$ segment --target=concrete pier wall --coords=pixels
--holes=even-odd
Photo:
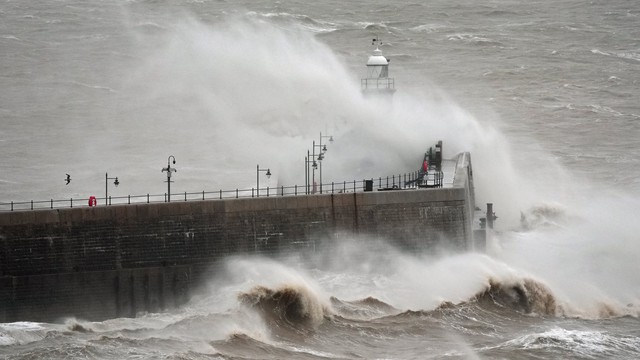
[[[472,226],[474,204],[472,175],[469,154],[460,154],[453,188],[384,191],[316,195],[124,205],[98,207],[0,213],[0,322],[25,321],[54,321],[69,316],[94,320],[136,315],[140,312],[153,312],[181,305],[187,301],[194,290],[211,275],[212,269],[229,255],[250,254],[275,255],[290,252],[316,251],[352,235],[367,239],[382,238],[404,249],[429,251],[442,248],[464,251],[474,249]]]

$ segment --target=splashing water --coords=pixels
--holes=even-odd
[[[178,160],[174,192],[254,187],[256,162],[275,173],[267,186],[303,184],[302,160],[319,132],[335,136],[323,165],[325,182],[382,176],[416,169],[427,146],[443,139],[446,157],[461,151],[471,151],[478,204],[493,202],[498,216],[498,232],[489,245],[488,254],[407,255],[396,249],[371,250],[372,239],[347,239],[339,248],[311,259],[228,259],[226,272],[211,280],[211,289],[174,312],[92,323],[72,319],[65,325],[24,323],[4,324],[0,327],[0,353],[26,357],[77,357],[120,358],[142,356],[200,358],[208,356],[247,357],[411,358],[427,346],[440,356],[461,357],[561,356],[638,356],[638,334],[625,334],[636,327],[640,301],[638,224],[634,218],[640,197],[624,184],[604,184],[573,174],[546,145],[507,132],[496,113],[480,119],[457,103],[457,98],[433,86],[398,90],[392,102],[377,102],[361,97],[357,74],[350,72],[351,53],[332,50],[330,37],[312,35],[295,25],[300,21],[326,35],[344,25],[281,12],[258,13],[208,22],[182,16],[167,16],[140,23],[116,21],[117,29],[96,41],[95,51],[78,52],[74,41],[60,40],[52,49],[87,57],[70,63],[91,66],[66,66],[67,55],[49,56],[30,67],[53,75],[40,78],[28,100],[2,103],[3,126],[0,133],[7,169],[0,180],[0,197],[12,200],[82,197],[103,192],[104,172],[120,177],[121,185],[112,195],[163,193],[163,162],[170,153]],[[279,308],[278,298],[310,310],[313,331],[300,338],[275,331],[264,315],[265,304]],[[601,116],[608,125],[606,116],[622,117],[636,110],[569,100],[576,105],[561,106],[547,123],[524,129],[562,140],[573,127],[554,123],[560,115],[583,109],[580,116]],[[480,45],[498,54],[513,45],[512,39],[449,28],[452,24],[432,20],[432,30],[404,36],[443,36],[445,41],[420,39],[434,48],[468,46],[466,39],[451,39],[451,33],[486,39]],[[527,106],[520,89],[507,86],[510,78],[525,77],[532,67],[508,67],[501,58],[485,76],[514,107]],[[405,23],[373,23],[368,20],[356,23],[390,34],[385,54],[409,52],[399,36]],[[73,189],[48,184],[60,175],[62,166],[73,175]],[[557,102],[585,87],[566,85],[561,96],[544,96],[545,101]],[[25,34],[3,37],[3,45],[21,44]],[[263,306],[258,312],[241,305],[238,296]],[[617,75],[610,91],[617,92],[627,80]],[[588,133],[590,119],[580,119],[581,133]],[[613,160],[623,162],[633,158],[632,151]],[[532,121],[525,108],[517,121]],[[20,87],[5,96],[18,100]],[[500,31],[512,31],[523,24],[511,24]],[[632,10],[619,21],[636,16]],[[408,75],[425,81],[422,73]],[[633,134],[633,125],[620,132]],[[36,134],[26,142],[23,133]],[[453,19],[444,11],[437,16]]]

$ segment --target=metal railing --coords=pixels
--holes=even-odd
[[[56,200],[52,199],[43,201],[5,202],[0,202],[0,212],[15,211],[23,211],[83,207],[90,207],[90,201],[97,201],[96,206],[107,206],[114,205],[187,201],[235,199],[261,197],[310,195],[317,194],[328,194],[371,191],[373,186],[377,185],[377,191],[388,190],[413,189],[423,187],[414,180],[418,178],[419,171],[408,173],[368,179],[318,184],[309,188],[297,185],[288,186],[227,190],[193,192],[171,193],[171,199],[168,199],[168,193],[156,194],[117,196],[101,197],[60,199]]]
[[[372,89],[394,89],[395,85],[394,78],[362,78],[361,81],[361,87],[363,90]]]

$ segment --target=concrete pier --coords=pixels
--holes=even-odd
[[[55,321],[68,316],[91,320],[133,316],[141,312],[155,312],[184,304],[196,288],[211,275],[212,269],[229,255],[254,254],[272,256],[294,252],[317,251],[348,236],[384,239],[400,248],[415,251],[430,251],[441,248],[463,251],[474,250],[472,224],[475,205],[470,157],[467,152],[456,157],[455,173],[451,187],[443,188],[255,198],[124,205],[0,213],[0,322],[27,321]]]

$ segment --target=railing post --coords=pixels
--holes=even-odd
[[[129,193],[128,198],[128,204],[131,204],[130,197],[131,199],[131,195]]]
[[[33,207],[33,200],[31,200],[31,210],[35,209]]]
[[[73,208],[73,200],[71,197],[70,202],[70,207]]]
[[[186,190],[184,195],[185,195],[184,199],[185,197],[185,203],[187,200],[187,193]]]
[[[297,183],[294,188],[294,196],[297,196]]]
[[[269,187],[268,185],[266,189],[267,193],[267,197],[269,197]]]
[[[236,198],[238,198],[238,189],[236,189]]]
[[[202,199],[204,202],[205,198],[205,191],[203,191],[202,194]]]
[[[12,200],[11,202],[11,211],[15,210],[14,209],[14,205]]]
[[[151,202],[150,201],[150,197],[148,193],[147,195],[147,203]]]
[[[332,195],[334,192],[334,182],[332,182]]]
[[[53,209],[53,199],[51,199],[51,209]]]

